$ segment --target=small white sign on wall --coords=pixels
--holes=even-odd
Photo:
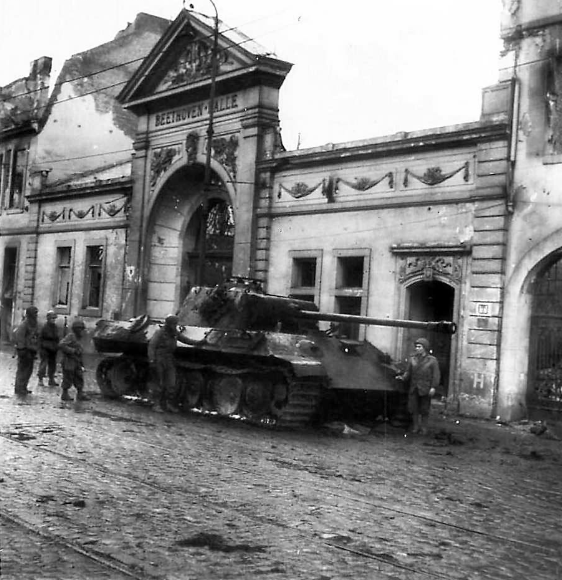
[[[478,303],[477,306],[477,312],[478,316],[490,316],[491,314],[491,304],[489,303]]]

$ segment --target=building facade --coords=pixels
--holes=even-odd
[[[34,270],[20,280],[21,308],[32,299],[42,311],[53,307],[66,317],[83,316],[91,327],[100,318],[129,318],[146,312],[156,320],[176,311],[192,285],[213,285],[232,275],[261,279],[268,292],[311,299],[323,310],[391,319],[454,320],[459,326],[455,336],[429,336],[444,373],[442,390],[453,410],[488,417],[496,412],[509,221],[510,129],[513,83],[509,79],[483,91],[482,118],[472,123],[295,151],[284,150],[279,131],[279,91],[291,67],[236,31],[220,27],[215,51],[215,23],[182,10],[173,23],[137,22],[135,28],[70,64],[40,136],[34,165],[41,178],[29,197],[27,243],[37,248]],[[398,360],[406,357],[420,333],[392,327],[340,326],[336,331],[351,338],[366,338]],[[85,84],[96,70],[104,70],[113,61],[111,91]],[[139,62],[123,70],[118,64],[130,60],[131,46],[138,50]],[[76,90],[89,106],[72,109]]]
[[[4,107],[0,112],[0,121],[5,128],[0,135],[3,201],[0,216],[0,254],[4,256],[0,276],[3,297],[0,340],[9,342],[12,327],[18,324],[27,306],[36,304],[42,316],[51,308],[59,314],[58,325],[66,325],[72,317],[82,316],[90,326],[100,317],[120,317],[121,298],[131,193],[131,146],[136,128],[136,116],[122,109],[115,97],[169,25],[169,21],[140,13],[134,21],[109,42],[68,59],[48,96],[51,59],[44,58],[34,62],[30,76],[2,89]],[[22,109],[22,99],[31,112],[14,116],[13,111]]]
[[[508,420],[549,415],[560,417],[562,410],[562,207],[562,195],[562,10],[559,2],[552,0],[520,0],[505,3],[502,26],[505,53],[499,80],[512,83],[514,92],[512,132],[513,136],[510,154],[511,179],[508,189],[509,235],[505,274],[506,278],[499,384],[498,414]]]

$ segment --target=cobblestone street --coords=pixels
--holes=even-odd
[[[0,534],[1,578],[10,580],[126,578],[215,580],[232,578],[303,579],[517,579],[550,580],[562,578],[562,539],[559,522],[562,511],[562,457],[560,441],[531,434],[527,428],[442,416],[435,409],[429,436],[405,436],[403,431],[380,425],[361,435],[346,438],[324,429],[280,433],[218,418],[195,415],[156,414],[137,404],[102,400],[88,370],[90,402],[61,404],[59,389],[37,387],[32,379],[33,392],[23,404],[13,397],[14,360],[9,353],[0,352],[1,529]]]

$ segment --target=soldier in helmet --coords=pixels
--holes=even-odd
[[[177,412],[176,401],[177,396],[176,383],[176,369],[174,355],[178,339],[179,341],[191,344],[189,340],[181,336],[177,327],[179,318],[175,315],[171,314],[166,317],[163,325],[155,332],[148,345],[148,352],[149,362],[157,381],[152,382],[151,396],[154,403],[153,410],[160,412],[166,411]]]
[[[27,387],[30,378],[33,372],[34,361],[36,357],[38,348],[38,324],[37,322],[38,310],[34,305],[26,309],[24,319],[14,332],[14,338],[18,361],[15,383],[15,394],[19,397],[26,397],[29,392]]]
[[[85,328],[84,321],[77,319],[72,322],[71,331],[59,342],[59,348],[62,353],[62,370],[63,372],[61,401],[71,401],[73,400],[68,391],[73,386],[77,389],[77,401],[86,401],[90,398],[83,393],[84,386],[83,348],[81,341]]]
[[[412,416],[413,423],[412,432],[426,434],[431,401],[440,382],[440,372],[437,359],[430,352],[429,340],[420,338],[415,341],[415,352],[408,364],[406,372],[396,378],[409,382],[408,409]]]
[[[56,367],[59,338],[59,331],[55,322],[58,315],[53,310],[49,310],[46,316],[46,322],[42,327],[39,334],[40,358],[40,362],[38,372],[38,386],[44,386],[43,380],[48,374],[48,386],[59,386],[55,379]]]

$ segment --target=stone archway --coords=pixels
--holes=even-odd
[[[146,311],[153,318],[163,318],[169,313],[177,311],[189,285],[199,284],[198,275],[193,276],[194,268],[192,262],[198,250],[198,242],[201,237],[202,214],[207,213],[207,223],[215,217],[216,212],[206,210],[214,210],[218,204],[226,205],[232,218],[230,234],[234,237],[234,221],[232,213],[232,202],[224,183],[213,171],[210,186],[206,192],[203,186],[204,168],[197,163],[178,168],[166,181],[159,190],[152,204],[147,230],[144,266],[145,280]],[[232,245],[229,253],[225,250],[222,255],[223,261],[232,263]],[[214,258],[212,244],[207,243],[211,248],[207,253],[209,257]]]
[[[533,292],[535,282],[545,270],[554,262],[562,247],[562,230],[546,238],[524,255],[510,274],[506,283],[503,310],[499,381],[496,414],[503,420],[512,421],[528,416],[527,397],[529,382],[529,369],[532,313],[534,298]]]

